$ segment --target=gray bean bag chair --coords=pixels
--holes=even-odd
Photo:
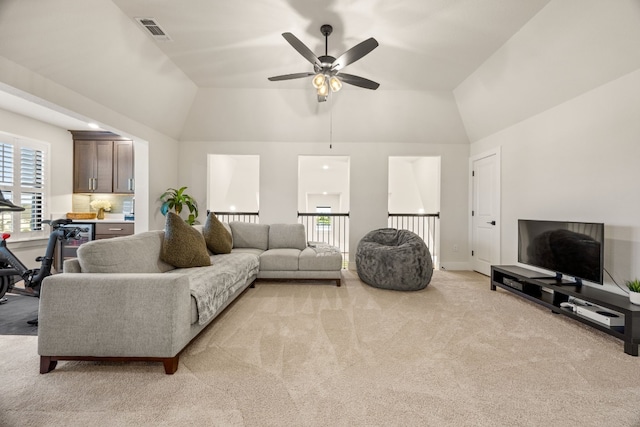
[[[424,289],[430,282],[433,272],[433,265],[430,252],[424,241],[416,234],[407,230],[399,230],[391,228],[384,228],[369,232],[362,238],[358,244],[356,256],[357,272],[362,281],[374,287],[386,289],[410,291]]]

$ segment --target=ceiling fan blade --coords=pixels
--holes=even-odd
[[[274,81],[286,80],[302,78],[314,75],[314,73],[308,72],[303,72],[301,73],[297,73],[282,75],[267,78],[269,79],[267,80]]]
[[[296,37],[291,33],[287,32],[282,34],[282,35],[289,43],[295,49],[305,58],[311,63],[316,66],[321,67],[321,63],[316,55],[303,43]]]
[[[356,86],[368,89],[375,90],[380,86],[380,84],[371,80],[361,77],[349,74],[343,73],[339,73],[338,76],[343,82]]]
[[[332,64],[331,69],[335,71],[339,71],[346,66],[360,59],[369,53],[378,46],[378,42],[373,38],[369,38],[348,50],[336,59]]]

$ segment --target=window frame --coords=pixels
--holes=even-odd
[[[18,212],[0,212],[0,232],[6,232],[12,235],[12,241],[27,241],[45,238],[49,232],[48,228],[41,222],[49,217],[49,207],[50,191],[49,187],[50,177],[49,173],[50,157],[50,143],[44,142],[21,136],[0,132],[0,144],[13,146],[13,170],[12,183],[0,182],[0,188],[7,199],[20,206],[23,195],[29,193],[41,193],[39,230],[21,231],[23,223],[31,221],[33,214],[27,214],[28,211]],[[40,165],[42,169],[39,179],[34,181],[35,185],[24,185],[22,177],[23,148],[41,152],[42,158]],[[11,230],[3,231],[4,218],[8,218],[11,225]]]

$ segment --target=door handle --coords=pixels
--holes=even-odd
[[[496,225],[496,221],[495,220],[493,221],[487,222],[487,224]]]

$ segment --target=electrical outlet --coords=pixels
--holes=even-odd
[[[458,252],[459,250],[459,246],[456,244],[454,244],[452,248],[453,253],[454,252]]]

